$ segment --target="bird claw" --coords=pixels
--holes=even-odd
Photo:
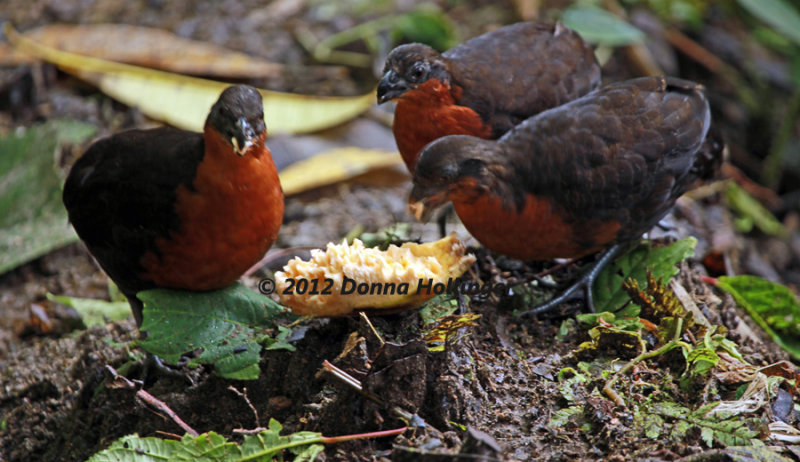
[[[596,263],[584,274],[575,282],[559,295],[548,301],[522,312],[519,316],[530,316],[547,312],[567,301],[576,298],[576,293],[579,289],[583,289],[584,298],[588,312],[595,313],[592,288],[595,280],[604,267],[627,249],[627,246],[617,244],[608,249]]]

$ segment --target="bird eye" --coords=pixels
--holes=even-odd
[[[411,79],[415,81],[419,81],[425,77],[427,73],[429,68],[428,64],[424,62],[420,62],[415,64],[411,69],[410,75]]]

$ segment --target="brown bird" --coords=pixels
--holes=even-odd
[[[535,114],[577,98],[595,89],[600,84],[600,70],[592,49],[574,32],[562,24],[533,23],[527,22],[503,27],[470,40],[441,54],[428,46],[416,43],[399,46],[388,55],[377,93],[378,103],[397,100],[393,130],[398,149],[412,174],[421,149],[430,142],[447,135],[464,134],[494,140],[517,124]]]
[[[95,142],[73,166],[64,186],[63,200],[74,228],[101,266],[129,300],[138,325],[142,323],[142,302],[136,298],[136,292],[157,287],[202,291],[222,288],[235,282],[247,269],[260,260],[275,240],[282,222],[284,202],[276,168],[271,155],[264,143],[266,135],[262,99],[257,89],[239,84],[224,90],[208,115],[203,134],[169,128],[126,131]]]
[[[469,232],[488,249],[520,260],[545,260],[558,257],[575,258],[610,248],[597,265],[561,296],[528,312],[533,313],[546,311],[569,297],[580,287],[585,287],[591,309],[591,284],[602,266],[622,250],[622,244],[637,238],[654,226],[670,209],[678,198],[699,179],[711,177],[721,161],[721,145],[707,137],[711,121],[709,106],[700,85],[674,78],[650,77],[609,85],[581,98],[528,119],[496,141],[461,135],[444,137],[425,147],[416,166],[411,201],[412,211],[419,217],[429,209],[450,201]]]

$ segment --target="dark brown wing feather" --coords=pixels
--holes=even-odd
[[[473,108],[493,129],[493,138],[500,136],[518,123],[538,113],[585,95],[597,87],[600,82],[600,69],[592,49],[574,32],[561,24],[537,23],[524,22],[508,26],[472,39],[442,54],[448,62],[453,82],[464,89],[462,98],[456,103]]]
[[[75,230],[104,269],[130,299],[138,291],[153,287],[151,282],[142,280],[139,275],[143,271],[138,261],[146,251],[156,252],[155,239],[169,236],[170,231],[179,231],[180,220],[174,208],[177,188],[182,184],[191,189],[197,166],[205,155],[202,134],[167,128],[150,130],[132,130],[96,141],[73,166],[64,186],[63,201]]]
[[[500,139],[510,164],[521,166],[515,170],[520,193],[529,193],[550,198],[566,210],[566,216],[577,222],[592,220],[616,220],[622,224],[620,240],[633,238],[650,229],[671,208],[675,201],[698,177],[706,175],[710,169],[702,165],[714,161],[714,156],[704,161],[701,153],[710,124],[710,113],[707,101],[697,84],[677,79],[654,77],[633,80],[607,86],[587,96],[529,119]]]

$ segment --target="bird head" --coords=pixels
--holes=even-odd
[[[496,142],[466,135],[451,135],[433,141],[422,150],[413,175],[413,187],[409,200],[409,210],[419,221],[426,221],[435,209],[449,201],[470,201],[499,184],[507,172],[503,160],[503,146]]]
[[[244,156],[251,147],[263,144],[266,137],[266,128],[263,116],[263,106],[261,94],[254,88],[246,85],[235,85],[224,90],[217,101],[212,107],[206,122],[206,127],[210,127],[217,131],[223,140],[231,146],[233,151],[240,157]]]
[[[381,104],[400,97],[407,92],[415,89],[420,85],[432,78],[440,79],[445,85],[450,85],[450,77],[445,59],[435,50],[429,46],[417,43],[398,46],[388,56],[385,64],[382,78],[379,83],[377,91],[377,101]]]

